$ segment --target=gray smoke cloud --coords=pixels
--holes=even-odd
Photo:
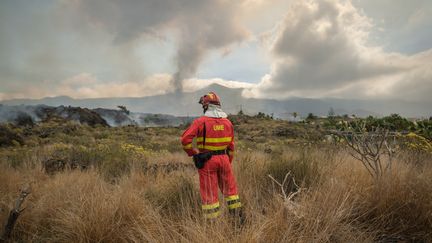
[[[6,123],[10,122],[12,123],[16,121],[19,117],[25,115],[31,118],[33,122],[38,122],[42,119],[38,116],[37,111],[37,109],[42,107],[30,106],[23,106],[25,105],[17,106],[12,106],[0,105],[0,123]]]
[[[273,53],[279,58],[283,59],[284,64],[278,65],[274,71],[274,81],[278,84],[290,79],[290,86],[295,89],[326,88],[334,88],[346,83],[375,76],[394,72],[398,69],[391,62],[383,60],[377,56],[371,58],[367,56],[371,50],[366,48],[362,50],[359,46],[364,44],[362,37],[363,29],[368,28],[368,19],[357,12],[349,5],[342,5],[335,1],[314,1],[316,5],[309,6],[304,3],[299,3],[291,8],[281,30],[273,48]],[[276,84],[275,89],[279,88]]]
[[[265,77],[255,89],[251,89],[249,95],[261,96],[272,95],[273,97],[284,98],[291,96],[305,96],[314,97],[359,95],[364,97],[371,92],[371,86],[379,83],[382,88],[384,83],[380,78],[408,72],[416,66],[410,58],[399,53],[386,52],[378,46],[369,45],[369,34],[373,25],[370,19],[353,6],[350,1],[328,0],[320,1],[316,0],[308,1],[295,0],[288,9],[286,16],[275,31],[267,35],[273,57],[273,64],[271,73]],[[357,85],[362,86],[361,95]],[[350,87],[357,87],[351,90]]]
[[[178,45],[175,59],[177,70],[173,77],[172,83],[177,91],[181,91],[183,79],[192,77],[196,72],[205,55],[211,50],[219,50],[227,47],[234,43],[242,41],[247,35],[247,31],[242,26],[236,16],[236,12],[240,9],[242,1],[208,0],[147,0],[143,1],[131,0],[122,1],[108,0],[102,0],[86,1],[80,0],[78,1],[67,1],[63,7],[74,10],[72,17],[77,21],[77,25],[87,25],[98,26],[112,34],[114,43],[121,45],[139,40],[141,38],[161,38],[167,33],[173,33],[177,38]]]
[[[0,124],[7,123],[18,125],[28,125],[30,119],[32,124],[40,122],[50,116],[59,116],[69,121],[73,121],[79,123],[82,121],[87,122],[89,117],[86,111],[80,108],[60,105],[56,107],[52,106],[38,105],[35,106],[29,105],[9,106],[0,104]],[[145,127],[176,126],[190,122],[195,118],[191,117],[177,117],[172,115],[143,113],[131,112],[127,114],[120,110],[98,108],[90,110],[96,113],[112,127],[134,125]],[[24,120],[28,123],[23,124]]]

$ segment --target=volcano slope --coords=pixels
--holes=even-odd
[[[319,124],[278,121],[266,116],[255,117],[231,116],[236,128],[237,151],[233,164],[247,218],[243,227],[236,226],[228,217],[226,207],[223,215],[214,222],[205,222],[200,211],[198,174],[191,161],[181,150],[179,139],[184,127],[144,128],[133,126],[121,127],[91,126],[53,120],[28,127],[8,126],[9,130],[21,138],[19,142],[5,144],[0,150],[0,227],[4,225],[22,184],[30,183],[33,190],[24,203],[26,210],[22,212],[12,233],[11,240],[21,242],[250,242],[367,242],[406,241],[426,242],[432,239],[432,167],[430,154],[418,153],[400,150],[395,157],[392,170],[377,180],[371,177],[361,163],[348,154],[343,143],[325,141],[325,133]]]

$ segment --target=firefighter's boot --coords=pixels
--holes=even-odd
[[[245,212],[244,214],[243,208],[239,207],[241,208],[231,209],[229,211],[231,223],[232,222],[236,228],[242,228],[244,225],[246,221]]]

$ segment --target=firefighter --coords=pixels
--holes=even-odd
[[[200,192],[204,217],[208,219],[217,218],[220,214],[220,205],[218,197],[218,188],[220,189],[225,199],[230,214],[236,219],[240,219],[239,223],[243,223],[244,219],[237,187],[231,164],[233,160],[234,152],[234,136],[233,125],[227,118],[226,113],[222,111],[220,99],[213,91],[200,98],[199,103],[203,107],[204,115],[194,121],[184,132],[181,138],[181,142],[185,151],[189,156],[193,156],[194,163],[198,169],[200,186]],[[193,138],[196,138],[196,148],[193,147]]]

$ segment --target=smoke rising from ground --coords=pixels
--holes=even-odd
[[[368,99],[399,99],[432,102],[432,67],[431,30],[432,2],[421,0],[410,1],[398,0],[321,0],[242,0],[238,1],[216,0],[144,0],[140,1],[92,0],[30,1],[2,0],[0,6],[0,100],[19,98],[38,98],[67,95],[76,98],[119,97],[139,97],[196,90],[209,83],[225,83],[229,87],[242,87],[248,89],[243,93],[244,97],[285,99],[293,96],[315,98],[330,97]],[[219,58],[218,53],[229,54],[224,58]],[[250,82],[262,80],[256,84]]]
[[[67,2],[64,7],[74,9],[76,18],[87,24],[96,25],[112,34],[113,40],[116,44],[122,45],[136,41],[143,37],[150,38],[154,37],[159,38],[169,33],[174,33],[177,39],[177,51],[175,59],[177,70],[173,76],[172,83],[176,91],[182,91],[182,81],[187,78],[192,78],[203,59],[210,50],[221,50],[241,41],[247,36],[247,32],[236,16],[241,9],[241,1],[209,0],[156,0],[136,1],[130,0],[124,1],[106,0],[84,1],[79,0]]]
[[[0,105],[0,123],[13,122],[24,115],[30,117],[34,122],[38,122],[42,119],[37,115],[37,110],[35,107],[27,106],[10,106]]]
[[[194,117],[176,117],[171,115],[161,114],[155,114],[132,112],[127,114],[120,110],[98,108],[94,109],[89,109],[77,107],[65,106],[61,105],[56,107],[51,106],[39,105],[34,106],[28,105],[12,106],[0,105],[0,124],[7,123],[18,125],[28,125],[51,119],[55,117],[63,118],[66,121],[70,121],[83,124],[90,124],[94,125],[99,124],[113,126],[111,127],[134,125],[146,127],[171,126],[177,126],[191,122]]]

